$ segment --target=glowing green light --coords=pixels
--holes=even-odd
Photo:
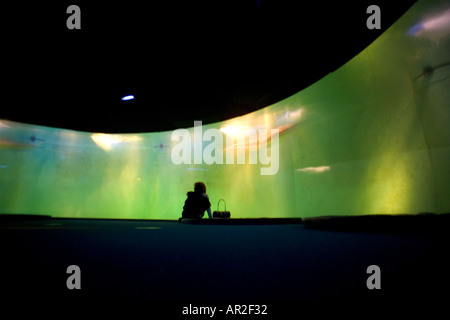
[[[201,127],[203,135],[209,129],[215,129],[216,137],[223,140],[223,163],[205,163],[201,157],[212,141],[200,136],[200,144],[192,145],[191,163],[174,164],[171,154],[178,141],[172,141],[171,132],[163,132],[136,134],[108,134],[65,130],[0,120],[0,213],[44,214],[59,217],[150,219],[178,219],[181,215],[186,193],[193,189],[194,182],[204,181],[212,204],[222,198],[226,200],[227,208],[234,218],[283,217],[305,217],[329,215],[436,212],[450,212],[450,167],[450,115],[448,105],[450,98],[450,69],[440,59],[450,53],[450,38],[442,38],[439,42],[421,41],[405,34],[414,20],[433,9],[433,1],[420,1],[371,45],[343,66],[306,89],[280,102],[245,116]],[[264,148],[279,153],[277,173],[263,176],[260,169],[269,166],[254,155]],[[240,145],[237,139],[263,129],[268,131],[266,139],[258,137]],[[425,60],[436,69],[425,78],[417,67]],[[187,134],[192,142],[200,128],[194,128],[194,122]],[[269,132],[276,129],[279,134],[278,150]],[[142,227],[151,231],[158,227]]]

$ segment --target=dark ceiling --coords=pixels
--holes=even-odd
[[[2,47],[5,52],[3,78],[3,97],[0,110],[0,119],[93,132],[141,132],[160,131],[192,126],[195,119],[210,123],[245,114],[276,102],[308,86],[338,68],[365,48],[405,12],[416,1],[315,1],[311,4],[303,1],[290,2],[281,0],[241,0],[236,2],[230,1],[166,1],[162,2],[144,1],[103,2],[95,1],[60,1],[52,5],[33,2],[16,5],[6,13],[8,24]],[[382,30],[367,30],[367,6],[377,4],[381,9]],[[81,30],[66,29],[67,7],[75,3],[81,8]],[[132,93],[136,99],[123,102],[120,97]]]

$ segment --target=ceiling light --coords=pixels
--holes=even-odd
[[[134,98],[134,96],[132,95],[129,95],[122,97],[122,101],[124,101],[133,100]]]

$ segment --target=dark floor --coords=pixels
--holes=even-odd
[[[449,237],[446,232],[419,232],[396,234],[391,230],[382,233],[370,232],[319,230],[311,228],[311,224],[292,223],[276,224],[259,223],[208,225],[168,221],[61,219],[0,219],[1,266],[2,305],[26,310],[28,306],[43,305],[47,307],[33,309],[33,314],[48,313],[49,308],[68,304],[77,307],[106,304],[109,308],[132,305],[166,314],[166,319],[205,318],[210,316],[183,316],[182,306],[216,306],[223,309],[223,313],[216,312],[215,319],[233,317],[225,312],[228,304],[267,304],[269,315],[263,318],[283,319],[282,314],[304,313],[312,310],[317,314],[350,312],[357,306],[371,311],[396,312],[403,315],[419,306],[432,310],[448,301],[450,264],[449,259]],[[70,290],[66,287],[67,269],[72,264],[81,268],[81,290]],[[381,271],[381,289],[368,290],[366,283],[369,276],[366,269],[371,265],[378,265]],[[252,319],[256,316],[242,315],[246,319]]]

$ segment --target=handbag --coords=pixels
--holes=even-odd
[[[224,199],[220,199],[218,202],[217,207],[217,211],[214,211],[213,214],[213,218],[230,218],[230,212],[226,210],[226,204]],[[219,205],[221,201],[223,201],[225,209],[224,211],[219,211]]]

